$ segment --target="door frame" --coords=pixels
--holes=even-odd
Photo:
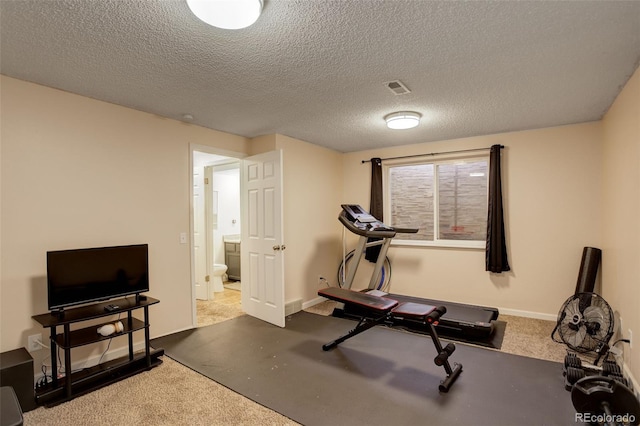
[[[192,326],[197,328],[197,316],[195,276],[195,256],[193,240],[194,226],[194,192],[193,188],[194,180],[193,174],[194,164],[194,152],[200,152],[208,154],[224,156],[241,160],[249,155],[246,154],[201,144],[189,143],[189,232],[188,237],[190,265],[190,276],[189,282],[191,298]]]

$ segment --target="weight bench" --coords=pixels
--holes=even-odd
[[[449,343],[443,348],[434,326],[446,311],[444,306],[435,306],[419,304],[410,302],[400,303],[395,300],[341,288],[331,287],[317,291],[319,296],[349,305],[354,305],[360,308],[363,313],[356,327],[344,335],[322,346],[324,351],[331,350],[346,340],[359,334],[379,324],[392,324],[396,321],[407,320],[417,321],[423,323],[435,346],[437,355],[434,359],[435,364],[444,368],[447,374],[446,378],[439,384],[439,390],[447,393],[462,371],[462,364],[455,363],[455,368],[451,368],[448,358],[455,350],[455,344]]]

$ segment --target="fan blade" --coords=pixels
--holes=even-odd
[[[563,341],[571,348],[577,351],[581,351],[581,347],[587,335],[587,331],[585,327],[580,327],[577,329],[574,328],[575,326],[571,324],[567,324],[559,327],[559,333]]]
[[[582,351],[581,346],[586,336],[586,329],[582,325],[582,315],[580,311],[580,299],[576,298],[566,302],[562,314],[562,319],[558,328],[558,332],[562,341],[572,349],[578,351]]]
[[[566,304],[563,313],[565,314],[562,320],[562,324],[578,324],[582,316],[579,309],[579,299],[575,299],[570,302]]]
[[[606,337],[610,322],[604,311],[600,307],[594,306],[590,306],[585,309],[584,314],[584,322],[586,323],[589,334],[595,338],[599,338],[597,336],[601,339]]]

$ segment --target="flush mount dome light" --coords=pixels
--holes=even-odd
[[[419,125],[421,114],[414,112],[403,111],[390,114],[384,117],[388,128],[393,129],[408,129],[413,128]]]
[[[219,28],[228,29],[239,29],[247,27],[255,23],[261,13],[263,5],[263,0],[186,0],[189,7],[196,17],[208,24]]]

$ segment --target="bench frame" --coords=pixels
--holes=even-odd
[[[377,325],[384,324],[393,325],[395,321],[410,320],[419,322],[424,325],[436,349],[437,355],[434,359],[435,364],[444,368],[447,374],[446,378],[440,383],[439,388],[440,392],[447,392],[462,372],[462,364],[454,363],[453,369],[448,360],[449,356],[455,351],[455,344],[449,343],[443,348],[435,327],[439,319],[447,310],[444,306],[435,306],[412,303],[400,303],[395,300],[341,288],[331,287],[317,291],[319,296],[348,305],[355,305],[363,311],[357,326],[344,335],[322,346],[324,352],[335,348],[341,343]]]

